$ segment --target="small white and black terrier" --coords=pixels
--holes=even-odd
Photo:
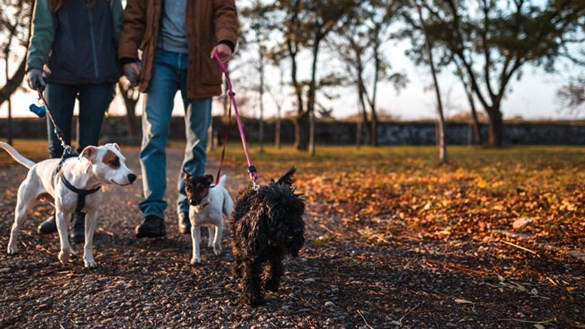
[[[276,181],[272,180],[269,184],[260,186],[258,190],[252,188],[242,191],[238,197],[230,226],[232,238],[232,252],[235,261],[233,271],[236,279],[241,279],[242,293],[242,302],[256,307],[264,303],[262,288],[271,291],[277,291],[284,271],[282,262],[284,257],[288,255],[297,257],[304,243],[304,229],[305,225],[302,217],[304,213],[305,205],[304,201],[292,186],[294,174],[296,170],[293,166],[288,172]]]
[[[201,237],[200,228],[203,226],[207,227],[209,234],[208,247],[213,246],[215,255],[220,255],[222,250],[221,241],[224,225],[223,214],[228,218],[232,213],[234,207],[232,198],[225,187],[226,175],[222,175],[217,185],[213,185],[213,175],[193,176],[184,171],[185,191],[190,205],[189,212],[189,219],[191,224],[192,254],[191,264],[201,263],[200,250],[200,245]]]

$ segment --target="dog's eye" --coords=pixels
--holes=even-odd
[[[120,160],[117,158],[114,159],[109,162],[112,166],[119,166],[120,164]]]
[[[191,187],[190,186],[186,186],[185,189],[185,191],[191,191]]]

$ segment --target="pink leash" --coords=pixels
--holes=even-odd
[[[238,109],[237,104],[235,100],[235,95],[226,65],[222,61],[217,51],[213,55],[217,61],[226,79],[227,88],[231,103],[233,106],[236,119],[244,151],[248,165],[248,171],[253,183],[254,188],[256,189],[259,187],[256,182],[257,178],[257,174],[255,166],[253,165],[251,161],[243,128],[240,118]],[[221,161],[216,180],[216,185],[218,182],[220,177],[221,168],[223,164],[225,149],[227,141],[229,129],[229,121],[231,118],[231,108],[230,106],[228,121],[228,126],[226,129],[226,134],[224,139],[224,143],[222,153]]]

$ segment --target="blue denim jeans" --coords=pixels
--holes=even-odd
[[[158,50],[155,55],[153,75],[147,93],[142,118],[142,129],[143,135],[140,159],[142,170],[144,200],[138,205],[144,216],[153,215],[163,218],[167,203],[163,200],[166,189],[166,146],[168,139],[169,128],[176,92],[181,92],[185,113],[186,148],[183,162],[181,168],[177,168],[179,177],[178,184],[179,193],[177,210],[188,212],[189,204],[184,191],[183,169],[192,175],[203,175],[205,171],[207,139],[207,134],[211,119],[211,98],[199,99],[187,99],[187,69],[188,55]]]
[[[45,96],[52,115],[55,121],[62,133],[63,138],[66,144],[71,145],[73,112],[76,98],[79,100],[79,112],[77,128],[77,152],[80,153],[86,146],[98,144],[102,126],[104,115],[107,111],[114,96],[115,84],[75,85],[52,84],[52,83],[47,85],[45,92]],[[63,150],[61,144],[54,131],[54,127],[47,115],[48,129],[48,151],[51,158],[58,158],[62,156]]]

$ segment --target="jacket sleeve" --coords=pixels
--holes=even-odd
[[[138,50],[143,40],[146,27],[146,0],[128,0],[123,14],[122,25],[118,50],[118,55],[119,59],[126,58],[138,59]]]
[[[56,21],[48,2],[48,0],[36,0],[34,8],[30,42],[27,54],[26,72],[33,68],[42,70],[44,65],[47,63],[50,51],[52,47],[56,31]]]
[[[112,18],[113,28],[114,40],[116,47],[119,45],[120,36],[122,25],[122,23],[123,9],[121,0],[113,0],[112,5],[111,3]]]
[[[239,26],[237,16],[237,12],[234,0],[213,0],[213,5],[215,33],[218,42],[225,41],[232,43],[233,47],[237,45],[238,34]]]

